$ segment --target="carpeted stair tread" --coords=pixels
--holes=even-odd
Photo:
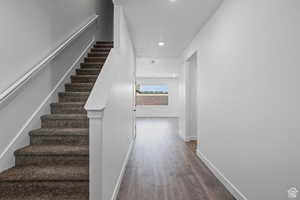
[[[90,72],[99,72],[102,70],[98,69],[90,68],[91,69],[88,68],[86,69],[76,69],[77,72],[83,71]],[[93,75],[93,74],[92,73],[92,75]]]
[[[66,93],[67,92],[90,92],[92,89],[94,85],[94,83],[67,83],[69,84],[65,84]]]
[[[99,75],[73,75],[72,74],[71,79],[77,78],[75,79],[89,79],[96,80],[98,76]]]
[[[78,75],[95,75],[99,76],[98,75],[101,71],[100,69],[94,68],[88,68],[84,69],[77,69],[76,72]]]
[[[114,45],[113,43],[109,42],[96,42],[95,46],[96,45],[101,45],[106,46],[110,46],[110,47]]]
[[[112,44],[113,46],[113,41],[96,41],[96,44]]]
[[[89,96],[90,92],[60,92],[59,95],[70,96]],[[76,83],[71,83],[74,84]]]
[[[88,145],[89,143],[89,129],[87,128],[51,128],[42,128],[30,132],[30,144],[33,145]]]
[[[106,56],[110,53],[108,52],[91,52],[93,53],[88,53],[88,57],[99,57]]]
[[[105,62],[106,58],[105,56],[101,57],[87,57],[84,59],[86,63],[87,62]]]
[[[45,115],[41,117],[41,122],[42,128],[87,128],[89,127],[88,118],[86,114],[51,114],[49,115]]]
[[[74,75],[72,76],[71,77],[71,82],[74,83],[78,82],[81,83],[92,83],[96,82],[98,75]]]
[[[57,103],[52,103],[51,106],[51,113],[54,114],[85,114],[86,112],[86,110],[84,108],[85,102],[61,102]]]
[[[104,45],[105,46],[101,45],[98,44],[97,46],[97,44],[93,46],[93,49],[98,49],[107,50],[107,51],[112,49],[113,47],[110,45],[106,46]]]
[[[30,132],[30,136],[84,136],[89,134],[89,129],[87,128],[52,128],[39,128],[41,129],[37,129]]]
[[[113,48],[113,45],[111,44],[96,44],[95,43],[94,48]]]
[[[55,106],[66,107],[84,107],[85,103],[86,102],[59,102],[55,103],[51,103],[51,106]]]
[[[87,62],[79,64],[81,65],[81,68],[101,68],[104,64],[104,62]]]
[[[65,85],[79,86],[77,87],[82,86],[92,86],[95,84],[93,83],[68,83]],[[92,67],[92,69],[93,69],[93,68]]]
[[[107,55],[105,54],[98,54],[96,57],[96,54],[87,54],[90,55],[95,55],[93,56],[89,56],[85,58],[96,59],[106,59],[107,57]]]
[[[90,92],[73,92],[67,91],[69,92],[63,92],[59,93],[59,103],[68,102],[82,102],[82,103],[86,102],[90,94]]]
[[[85,156],[89,155],[89,150],[88,145],[73,146],[69,145],[31,145],[26,147],[25,147],[16,151],[15,154],[16,156],[20,155],[25,156],[23,155],[34,156],[41,156],[39,155],[48,156],[46,155],[51,156],[57,155],[62,156],[70,155],[75,156]]]
[[[82,102],[57,102],[55,103],[51,103],[51,105],[55,105],[70,106],[81,106],[86,104]]]
[[[99,76],[97,75],[73,75],[70,77],[82,77],[86,78],[87,77],[96,78]]]
[[[94,83],[68,83],[64,85],[66,86],[81,87],[90,87],[94,86]],[[80,92],[79,90],[78,92]]]
[[[40,118],[43,120],[48,120],[46,119],[53,120],[66,120],[70,119],[73,120],[77,119],[79,120],[83,119],[87,119],[87,115],[85,114],[48,114],[50,115],[45,115]]]
[[[82,66],[95,65],[100,66],[104,65],[104,62],[86,62],[79,64]]]
[[[44,192],[36,192],[32,193],[24,192],[22,195],[18,194],[11,194],[3,198],[3,200],[89,200],[89,195],[85,193],[81,192],[75,192],[69,193],[53,194],[53,192],[46,192],[42,191]],[[0,199],[1,200],[2,200],[1,196]]]
[[[92,48],[91,51],[92,53],[99,52],[110,52],[111,49],[95,48]]]
[[[56,182],[63,181],[88,181],[89,179],[89,168],[86,166],[60,166],[56,165],[54,166],[29,166],[15,167],[7,170],[0,174],[0,184],[4,182],[29,182],[36,181],[34,182],[41,181],[58,181]]]

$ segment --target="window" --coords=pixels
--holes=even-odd
[[[148,85],[138,84],[136,88],[136,104],[139,105],[164,105],[164,106],[168,105],[168,87],[165,85]]]

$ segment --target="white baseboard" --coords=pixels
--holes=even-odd
[[[137,118],[180,118],[178,116],[172,115],[148,115],[144,114],[146,115],[141,114],[137,114],[136,117]]]
[[[247,198],[239,191],[237,187],[232,184],[212,163],[197,149],[197,155],[206,165],[218,179],[237,200],[247,200]]]
[[[55,86],[46,98],[42,102],[39,106],[34,112],[28,119],[25,123],[20,130],[1,154],[0,157],[0,172],[11,167],[13,167],[14,163],[14,159],[13,155],[14,151],[25,146],[29,144],[29,137],[28,132],[37,127],[35,126],[40,123],[40,116],[46,114],[49,110],[50,104],[57,96],[58,92],[69,79],[69,78],[74,71],[77,66],[78,66],[90,49],[95,41],[94,37],[82,52],[78,58],[73,63],[68,70],[62,77]]]
[[[133,147],[134,141],[133,139],[129,147],[127,154],[123,163],[123,165],[118,179],[112,196],[111,200],[116,200],[119,192],[122,181],[125,173],[126,167],[128,163]]]

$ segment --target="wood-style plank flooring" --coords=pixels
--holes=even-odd
[[[197,141],[193,140],[192,141],[186,142],[187,145],[195,154],[197,150]]]
[[[198,159],[196,155],[187,144],[178,138],[178,129],[175,120],[169,119],[141,119],[137,121],[137,137],[133,151],[124,176],[117,200],[233,200],[235,199],[214,176],[203,163]]]

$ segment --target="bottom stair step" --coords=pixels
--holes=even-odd
[[[89,171],[88,166],[47,166],[43,167],[31,166],[27,166],[25,167],[15,167],[5,171],[0,174],[0,199],[4,199],[9,196],[15,194],[27,193],[27,194],[41,191],[45,194],[54,195],[78,193],[88,193],[89,183]]]
[[[64,193],[66,192],[60,193],[62,192],[59,193],[51,191],[51,192],[46,191],[46,193],[42,191],[38,191],[38,192],[31,193],[26,192],[18,193],[17,194],[13,192],[14,193],[10,194],[0,195],[0,199],[1,200],[89,200],[89,193],[85,192],[80,192],[74,191],[70,193]],[[2,196],[4,197],[1,198],[1,195]]]

